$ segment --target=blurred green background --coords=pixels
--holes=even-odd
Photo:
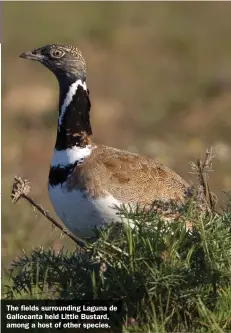
[[[18,57],[22,52],[54,42],[72,43],[81,49],[88,63],[88,86],[91,92],[92,108],[92,123],[95,141],[101,143],[155,157],[175,170],[186,179],[194,181],[188,162],[204,155],[206,148],[212,146],[216,157],[214,161],[214,172],[211,176],[211,187],[221,200],[221,205],[224,199],[222,192],[231,190],[231,19],[231,3],[226,2],[50,2],[2,2],[2,194],[2,243],[3,267],[5,271],[12,260],[22,253],[23,248],[28,254],[32,247],[42,246],[46,247],[51,246],[56,250],[65,245],[73,249],[73,245],[66,237],[62,238],[57,230],[53,232],[50,223],[37,213],[25,202],[21,201],[15,206],[11,205],[10,194],[13,177],[20,174],[32,182],[32,196],[47,209],[53,213],[47,194],[47,178],[56,130],[58,88],[56,80],[44,67],[37,63],[23,60]]]

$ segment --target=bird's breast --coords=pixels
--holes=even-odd
[[[93,229],[113,220],[119,220],[119,219],[115,205],[119,206],[120,202],[110,195],[106,195],[102,197],[94,198],[85,193],[83,190],[77,189],[68,190],[66,182],[61,185],[48,186],[49,197],[56,213],[61,220],[70,231],[77,235],[86,237],[94,235]]]

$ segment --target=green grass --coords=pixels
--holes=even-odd
[[[84,252],[72,252],[62,249],[57,253],[51,250],[35,249],[30,254],[22,256],[12,263],[11,270],[11,282],[5,289],[5,297],[9,299],[28,298],[40,299],[44,298],[63,299],[106,299],[123,300],[123,308],[124,332],[208,332],[225,332],[231,330],[231,221],[231,199],[222,213],[202,213],[197,210],[191,199],[184,207],[176,208],[180,214],[177,220],[166,224],[160,216],[152,211],[136,210],[121,208],[118,212],[122,217],[124,222],[132,219],[134,224],[133,228],[126,224],[109,224],[106,228],[96,232],[96,238],[94,242],[88,244]],[[188,230],[185,225],[189,220],[192,224],[192,229]],[[133,318],[133,324],[126,325]]]

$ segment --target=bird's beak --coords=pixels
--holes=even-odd
[[[35,60],[39,61],[44,57],[41,55],[42,54],[37,51],[39,50],[31,50],[33,51],[28,51],[21,54],[20,57],[26,59]]]

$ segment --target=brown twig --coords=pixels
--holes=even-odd
[[[214,210],[214,203],[212,199],[211,193],[208,181],[208,176],[207,174],[210,170],[211,172],[212,164],[212,158],[213,158],[212,154],[212,150],[211,149],[206,151],[205,159],[203,163],[199,159],[197,160],[198,172],[199,181],[203,187],[204,193],[204,195],[208,202],[210,206],[211,210]]]
[[[50,216],[49,212],[45,210],[38,204],[29,196],[28,195],[30,191],[30,186],[28,181],[24,180],[20,177],[15,176],[14,181],[12,188],[12,195],[11,193],[12,202],[15,203],[21,198],[25,199],[26,200],[31,204],[41,213],[55,226],[58,228],[65,234],[70,238],[79,246],[82,248],[86,247],[85,246],[85,242],[77,237],[71,233],[52,217]]]
[[[198,179],[199,189],[199,195],[201,195],[201,197],[205,199],[209,207],[212,211],[215,211],[216,199],[215,195],[210,191],[210,189],[208,181],[208,172],[212,172],[212,160],[214,157],[212,154],[212,149],[207,149],[204,161],[203,163],[200,159],[198,159],[196,164],[190,161],[190,165],[193,171],[192,173],[196,174]]]

